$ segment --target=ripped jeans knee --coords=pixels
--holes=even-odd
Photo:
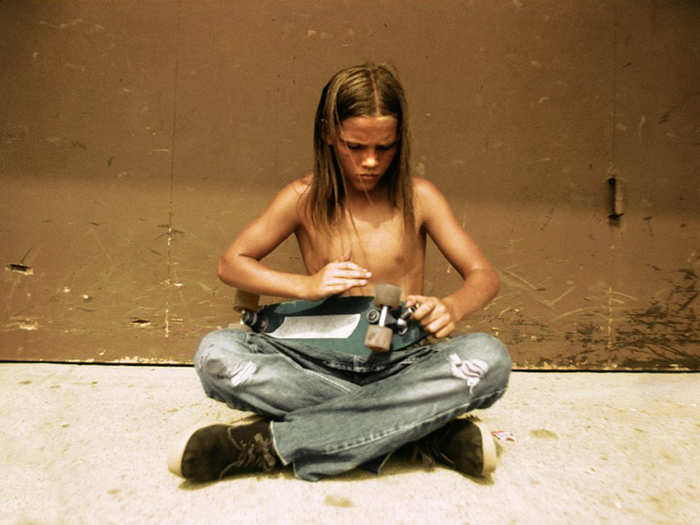
[[[478,387],[488,383],[488,390],[494,393],[481,399],[475,408],[487,408],[503,395],[507,386],[512,366],[511,358],[506,348],[500,340],[488,334],[482,333],[475,333],[455,337],[445,344],[441,351],[446,354],[450,365],[450,371],[453,376],[465,381],[469,394],[473,395]]]
[[[241,330],[225,329],[209,333],[202,340],[194,357],[194,366],[207,395],[216,399],[221,399],[217,392],[224,385],[229,389],[234,389],[243,385],[253,377],[257,370],[257,365],[253,359],[247,341],[247,332]]]

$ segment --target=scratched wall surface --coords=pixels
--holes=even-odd
[[[126,3],[65,1],[58,3],[6,0],[0,3],[0,178],[0,293],[4,299],[0,320],[0,359],[117,362],[189,362],[201,335],[237,320],[231,309],[233,291],[216,281],[215,260],[240,228],[266,204],[278,188],[310,168],[313,111],[322,85],[337,68],[371,59],[395,64],[407,89],[412,118],[414,173],[432,179],[447,195],[457,215],[498,268],[503,281],[501,293],[486,310],[461,323],[460,330],[481,330],[496,334],[508,344],[517,368],[700,369],[699,325],[696,317],[700,235],[700,92],[700,4],[694,1],[611,0],[596,2],[515,0],[414,2],[386,1],[205,2],[149,1]],[[432,245],[429,251],[426,292],[444,295],[460,282]],[[287,241],[266,260],[276,268],[304,271],[295,242]],[[612,219],[612,177],[622,191],[622,215]]]

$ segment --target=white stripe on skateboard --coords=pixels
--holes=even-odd
[[[275,338],[284,339],[312,339],[349,338],[360,322],[361,314],[340,314],[338,315],[308,316],[295,316],[285,317],[281,325],[275,330],[267,335]]]

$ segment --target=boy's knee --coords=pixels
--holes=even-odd
[[[501,365],[510,368],[512,363],[510,355],[507,349],[500,339],[486,333],[476,333],[471,335],[473,343],[480,349],[482,354],[494,365]]]
[[[498,338],[486,333],[474,333],[455,337],[450,343],[456,346],[455,350],[461,360],[472,362],[483,369],[484,374],[488,372],[489,376],[500,376],[503,383],[507,383],[508,378],[512,367],[512,361],[509,353],[506,347]]]
[[[249,332],[232,329],[224,329],[212,332],[206,335],[201,341],[194,357],[194,368],[207,395],[216,400],[225,402],[233,408],[240,410],[252,410],[251,406],[242,401],[238,396],[246,390],[246,386],[258,372],[258,364],[255,360],[255,352],[251,350],[251,343],[248,337]]]
[[[217,372],[211,368],[220,368],[223,361],[234,356],[245,347],[245,341],[247,332],[240,330],[226,329],[222,329],[208,333],[201,341],[193,359],[195,369],[200,376],[204,373],[208,375]]]

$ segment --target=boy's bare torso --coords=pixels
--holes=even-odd
[[[386,200],[380,197],[372,201],[360,200],[349,204],[344,220],[330,233],[321,231],[310,224],[309,219],[302,217],[295,233],[308,274],[314,274],[330,262],[340,260],[349,255],[349,260],[372,272],[372,278],[367,286],[351,288],[344,295],[374,295],[373,284],[387,282],[401,285],[404,294],[422,294],[423,287],[426,234],[421,226],[420,203],[416,201],[416,216],[413,228],[405,227],[401,211],[392,207]],[[300,190],[300,200],[306,197],[305,189],[311,179],[306,178],[296,181]]]
[[[244,229],[220,258],[217,272],[223,282],[255,293],[291,298],[318,299],[338,294],[353,295],[374,295],[374,284],[390,282],[401,285],[406,302],[418,306],[412,316],[437,338],[447,336],[455,329],[457,321],[483,307],[498,292],[498,276],[452,211],[447,200],[433,184],[422,178],[411,178],[414,215],[413,225],[405,225],[402,210],[393,207],[381,179],[386,175],[398,150],[397,120],[391,116],[349,117],[343,121],[341,133],[328,141],[339,165],[345,192],[339,212],[343,214],[329,229],[311,221],[308,204],[313,174],[285,186],[264,212]],[[424,260],[428,235],[463,279],[462,287],[443,297],[423,296]],[[269,268],[260,261],[294,232],[309,275]]]

